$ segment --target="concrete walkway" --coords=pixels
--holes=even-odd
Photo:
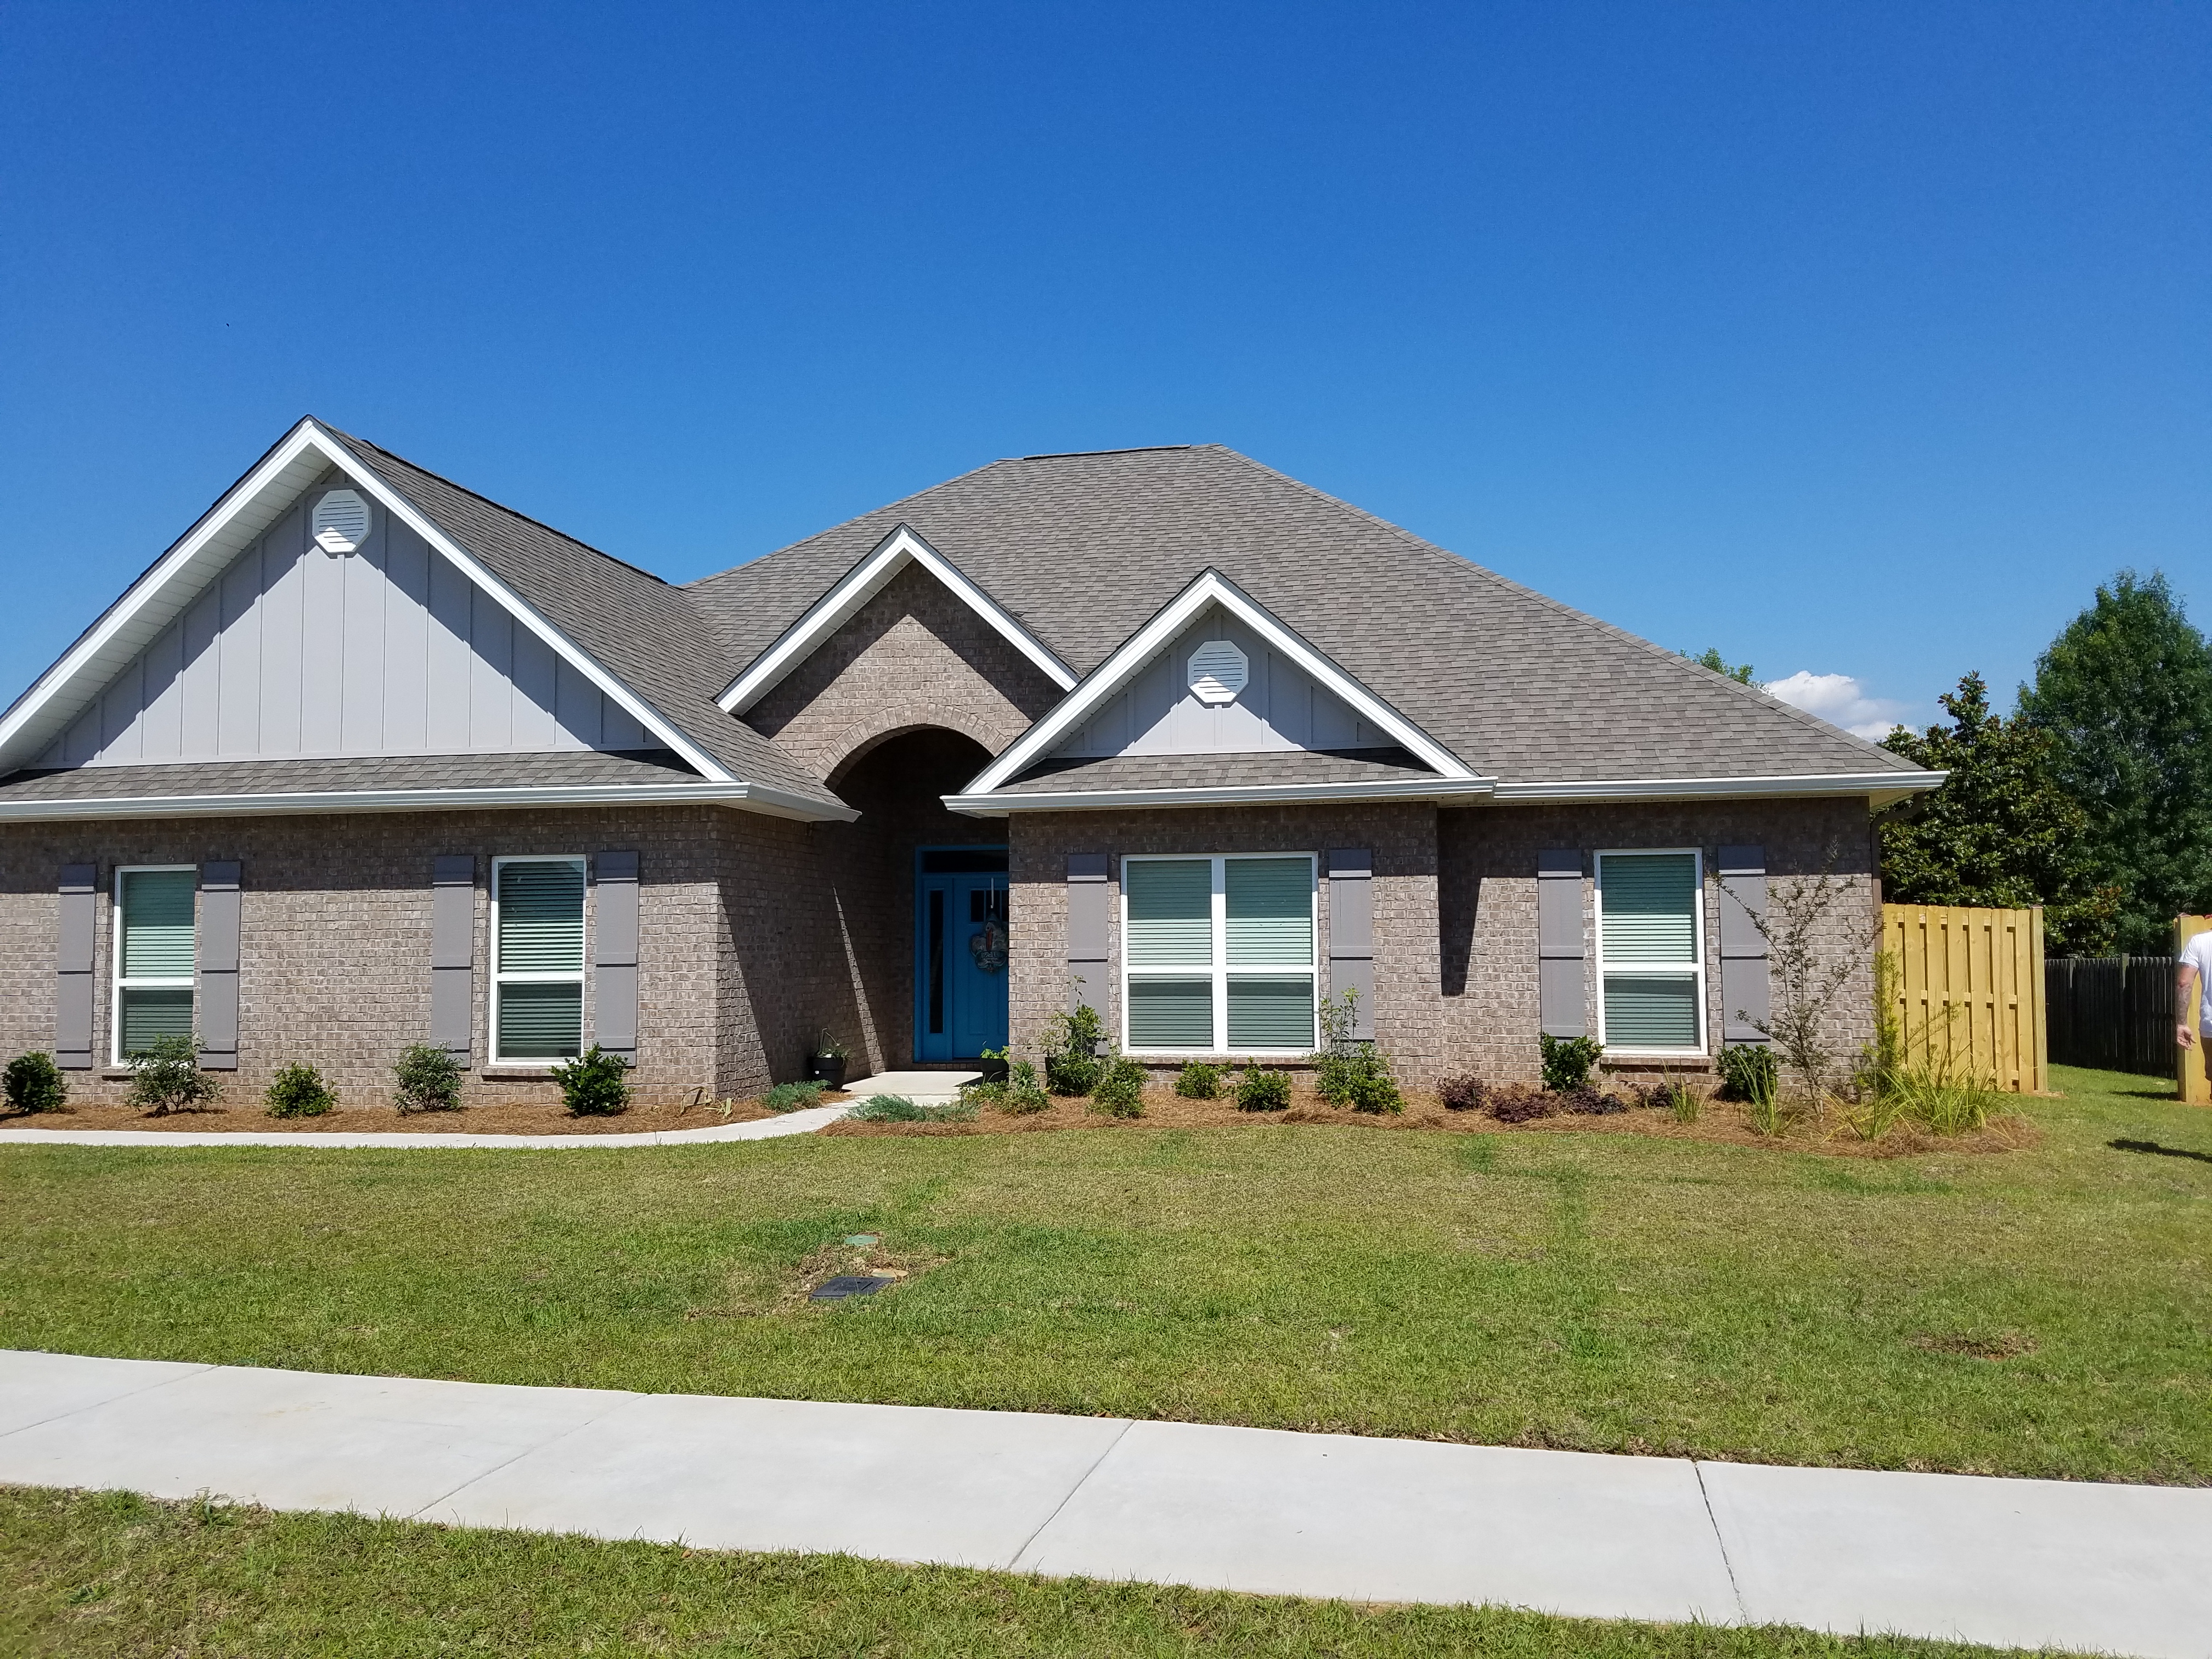
[[[554,1134],[354,1132],[179,1132],[135,1130],[52,1130],[29,1128],[0,1129],[0,1147],[20,1144],[110,1146],[252,1146],[304,1148],[569,1149],[604,1149],[753,1140],[810,1133],[843,1115],[853,1102],[800,1110],[775,1118],[688,1129],[603,1134]]]
[[[890,1071],[848,1082],[844,1087],[856,1104],[876,1094],[901,1096],[923,1105],[943,1105],[957,1100],[960,1085],[981,1078],[980,1070]]]
[[[2185,1659],[2212,1656],[2212,1491],[1690,1462],[1093,1418],[471,1384],[0,1352],[0,1482],[189,1496],[204,1492],[289,1510],[360,1510],[444,1522],[668,1540],[714,1548],[805,1551],[1378,1601],[1496,1602],[1586,1616],[1795,1625]]]

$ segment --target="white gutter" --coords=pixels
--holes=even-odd
[[[940,797],[947,810],[975,817],[1004,817],[1016,811],[1145,809],[1362,801],[1463,801],[1489,799],[1495,781],[1486,777],[1464,780],[1437,778],[1399,781],[1068,792],[989,792]]]
[[[680,784],[526,786],[468,788],[297,792],[167,796],[11,799],[0,793],[0,822],[132,819],[153,817],[495,810],[628,805],[711,805],[806,822],[851,822],[860,815],[848,806],[830,807],[800,795],[757,784]]]
[[[1857,796],[1879,797],[1878,805],[1942,786],[1948,773],[1886,771],[1876,773],[1747,777],[1738,776],[1668,779],[1572,781],[1498,784],[1494,797],[1501,804],[1523,804]]]

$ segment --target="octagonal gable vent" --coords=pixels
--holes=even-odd
[[[314,504],[311,517],[311,531],[314,542],[330,555],[347,555],[355,552],[367,538],[370,523],[369,506],[358,493],[348,488],[326,491]]]
[[[1245,653],[1232,641],[1218,640],[1202,644],[1189,658],[1188,688],[1204,704],[1224,705],[1232,702],[1249,682],[1249,662]]]

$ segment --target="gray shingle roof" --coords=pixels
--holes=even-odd
[[[762,735],[723,712],[714,701],[731,677],[726,649],[713,624],[687,590],[675,586],[362,441],[325,426],[322,428],[580,647],[736,777],[830,805],[836,799],[822,781]]]
[[[193,762],[19,771],[0,781],[0,801],[118,799],[163,797],[422,789],[428,790],[590,785],[704,783],[672,750],[627,752],[577,751],[362,758]]]
[[[1434,781],[1437,775],[1401,749],[1332,752],[1274,751],[1199,755],[1144,755],[1044,763],[1030,769],[995,793],[1030,793],[1120,790],[1237,787],[1282,784]]]
[[[689,587],[727,643],[728,683],[899,523],[909,525],[1079,672],[1087,672],[1204,568],[1213,566],[1478,771],[1510,782],[1917,771],[1901,757],[1554,601],[1218,445],[1000,460]]]

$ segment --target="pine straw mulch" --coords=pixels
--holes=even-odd
[[[388,1102],[341,1103],[338,1109],[315,1117],[277,1118],[269,1115],[256,1096],[241,1094],[241,1098],[208,1109],[155,1115],[128,1106],[71,1103],[57,1111],[0,1115],[0,1140],[13,1127],[65,1130],[130,1129],[190,1133],[501,1133],[591,1136],[702,1128],[775,1116],[757,1099],[732,1103],[726,1117],[720,1103],[694,1103],[692,1092],[634,1101],[628,1111],[612,1116],[573,1117],[556,1098],[517,1098],[466,1106],[458,1110],[400,1115]],[[852,1098],[845,1094],[824,1094],[825,1105]]]
[[[1230,1097],[1193,1101],[1159,1088],[1146,1091],[1141,1118],[1121,1119],[1090,1109],[1088,1100],[1054,1098],[1044,1112],[1012,1115],[984,1105],[973,1121],[937,1123],[833,1121],[817,1133],[837,1137],[1002,1134],[1058,1131],[1322,1125],[1383,1131],[1547,1134],[1575,1133],[1625,1134],[1858,1158],[1887,1158],[1934,1152],[1998,1152],[2025,1149],[2039,1144],[2040,1134],[2028,1120],[2016,1115],[1996,1117],[1978,1134],[1939,1137],[1902,1125],[1874,1141],[1861,1139],[1837,1120],[1824,1133],[1811,1124],[1792,1124],[1780,1135],[1762,1135],[1750,1127],[1740,1105],[1716,1099],[1705,1100],[1698,1121],[1685,1124],[1662,1111],[1638,1107],[1601,1116],[1565,1113],[1519,1123],[1503,1122],[1483,1110],[1450,1111],[1431,1093],[1407,1090],[1402,1114],[1364,1114],[1330,1105],[1305,1088],[1294,1086],[1291,1106],[1283,1112],[1244,1112]]]

